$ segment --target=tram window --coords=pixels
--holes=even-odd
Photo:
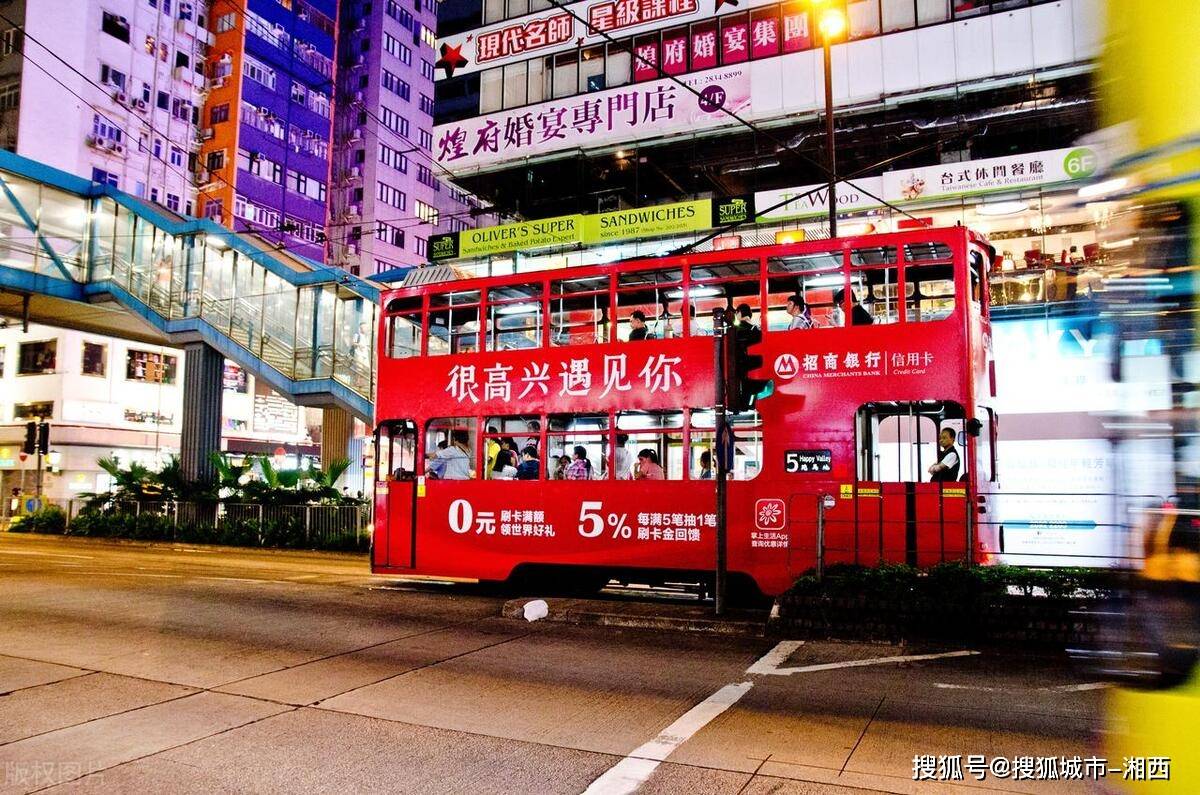
[[[897,263],[897,249],[893,246],[876,246],[854,249],[850,253],[850,261],[852,266],[892,265]]]
[[[715,308],[735,310],[739,306],[746,303],[753,312],[752,322],[759,326],[760,284],[758,278],[738,279],[717,282],[692,284],[689,289],[689,307],[694,307],[696,311],[692,321],[691,336],[712,336],[712,313]]]
[[[874,267],[856,269],[852,278],[852,284],[856,286],[862,284],[861,288],[855,290],[861,304],[871,314],[873,325],[899,323],[899,267]]]
[[[487,350],[511,350],[535,348],[541,346],[542,314],[542,285],[537,283],[490,289],[488,296]]]
[[[976,445],[978,462],[977,469],[980,480],[993,482],[997,481],[996,465],[997,461],[996,444],[997,437],[995,412],[991,408],[981,407],[977,418],[981,421],[980,433],[976,440]]]
[[[754,259],[731,262],[700,264],[692,265],[689,270],[691,283],[721,280],[736,279],[740,277],[757,277],[759,270],[759,261]]]
[[[537,453],[537,458],[541,461],[541,419],[537,416],[486,417],[484,424],[483,445],[484,456],[483,479],[515,479],[515,470],[521,462],[523,453],[526,448],[532,446]],[[507,472],[504,467],[505,463],[513,468],[514,472]]]
[[[681,268],[635,271],[618,274],[617,310],[618,314],[618,338],[625,341],[671,338],[679,333],[679,315],[683,294],[680,284],[682,277]]]
[[[431,478],[449,480],[465,480],[477,477],[478,462],[477,451],[477,421],[473,418],[441,418],[428,421],[425,437],[425,471]]]
[[[416,473],[416,425],[410,420],[395,420],[380,424],[377,432],[376,479],[380,481],[412,479]]]
[[[623,471],[627,465],[636,473],[641,452],[645,450],[652,451],[667,480],[683,480],[685,467],[684,442],[684,415],[682,411],[630,411],[617,414],[617,437],[616,474],[618,479],[628,479],[629,475]],[[622,459],[621,450],[628,452],[627,463]]]
[[[836,250],[772,257],[767,260],[767,275],[785,274],[822,273],[836,270],[841,272],[844,262],[842,252]]]
[[[982,306],[982,300],[983,286],[986,282],[985,277],[988,272],[988,258],[983,252],[976,248],[972,247],[969,253],[969,266],[968,271],[970,283],[970,300],[977,310]]]
[[[762,431],[761,420],[756,411],[727,415],[727,422],[733,437],[733,457],[730,470],[730,478],[736,480],[748,480],[756,477],[762,468]],[[701,458],[705,453],[709,453],[709,462],[714,478],[717,462],[715,458],[715,416],[711,409],[692,411],[688,440],[689,478],[694,479],[707,479]]]
[[[548,420],[546,447],[548,456],[547,463],[548,476],[553,479],[579,479],[602,480],[607,479],[611,470],[609,451],[609,419],[607,414],[581,414],[577,415],[551,415]],[[562,458],[570,460],[564,466],[559,463]]]
[[[841,272],[824,275],[807,275],[791,277],[776,277],[769,279],[767,304],[768,326],[771,331],[783,331],[790,329],[792,318],[787,311],[788,299],[798,293],[804,300],[814,327],[829,327],[841,324],[836,321],[834,294],[845,285]]]
[[[960,460],[959,477],[964,479],[968,462],[963,441],[963,409],[959,404],[947,401],[868,403],[859,409],[857,417],[858,444],[857,473],[858,480],[881,482],[929,482],[928,468],[938,460],[938,435],[943,428],[949,428],[955,432],[955,444]]]
[[[610,299],[608,290],[609,276],[580,277],[551,280],[550,317],[550,343],[555,346],[603,343],[610,340]]]
[[[949,246],[943,242],[929,241],[931,242],[909,243],[904,244],[904,250],[905,260],[909,262],[933,262],[937,261],[948,262],[952,261],[952,254]]]
[[[953,266],[949,264],[937,265],[909,265],[905,267],[906,318],[908,322],[927,322],[946,318],[953,313],[955,306],[955,291],[953,277]]]
[[[422,316],[418,314],[394,315],[387,318],[387,355],[391,358],[404,358],[415,357],[421,355],[422,330],[421,326]]]

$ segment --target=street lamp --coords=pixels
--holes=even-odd
[[[846,13],[836,1],[824,0],[811,0],[813,10],[821,36],[823,50],[826,130],[826,140],[829,186],[828,192],[829,208],[829,231],[831,239],[837,237],[837,199],[836,195],[837,171],[835,148],[833,90],[832,78],[831,45],[845,34],[847,23]]]

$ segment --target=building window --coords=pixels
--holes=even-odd
[[[85,342],[83,344],[81,371],[83,375],[102,377],[106,375],[107,351],[107,346],[99,343]]]
[[[93,136],[98,139],[108,140],[118,143],[123,142],[124,132],[106,117],[100,114],[94,114],[93,125]]]
[[[179,212],[180,208],[180,197],[174,194],[168,193],[166,196],[166,207],[173,212]]]
[[[439,222],[440,216],[439,210],[435,207],[419,200],[415,202],[416,213],[419,218],[426,223],[436,226]]]
[[[421,129],[423,130],[419,130],[419,145],[428,152],[432,150],[433,137],[430,131]]]
[[[210,125],[214,125],[228,121],[229,117],[229,103],[222,104],[213,106],[210,110]]]
[[[93,167],[92,172],[92,181],[102,184],[106,184],[115,187],[119,187],[119,175],[109,172],[99,168]]]
[[[169,161],[172,166],[182,167],[184,160],[184,151],[176,146],[172,145],[170,149]]]
[[[100,83],[121,89],[123,92],[126,87],[127,79],[124,73],[105,64],[101,64],[100,73]]]
[[[57,340],[45,340],[47,341],[27,342],[20,343],[17,375],[28,375],[54,373],[56,365]]]
[[[376,238],[380,241],[399,248],[403,248],[404,244],[405,234],[401,228],[382,222],[377,223]]]
[[[223,223],[224,212],[222,199],[208,199],[204,205],[204,209],[203,213],[205,218],[219,223]]]
[[[418,164],[418,172],[417,177],[419,182],[436,190],[440,191],[440,184],[436,179],[431,169],[421,164]]]
[[[18,108],[20,103],[20,82],[13,82],[0,88],[0,111],[12,110]]]
[[[205,164],[206,168],[211,172],[218,171],[224,167],[225,163],[225,150],[215,150],[207,153]]]
[[[172,98],[172,107],[171,112],[174,117],[182,121],[186,122],[191,121],[193,105],[188,101],[181,98]]]
[[[7,56],[21,51],[22,45],[22,30],[18,28],[9,28],[0,33],[0,56]]]
[[[246,55],[243,64],[243,75],[272,89],[276,89],[276,74],[273,69]]]
[[[105,11],[102,15],[102,24],[101,29],[105,33],[127,43],[130,43],[130,27],[128,22],[124,17]]]
[[[427,255],[427,239],[419,237],[414,237],[415,245],[414,250],[417,255],[423,257]]]
[[[421,111],[431,116],[433,115],[434,110],[432,98],[423,94],[419,98],[419,107]]]
[[[38,402],[18,403],[14,404],[13,413],[13,417],[14,421],[48,420],[53,417],[53,401],[36,401]]]
[[[379,151],[379,161],[402,173],[407,173],[408,169],[408,161],[407,156],[399,151],[381,143]]]
[[[219,33],[227,32],[236,28],[237,20],[237,16],[235,12],[229,12],[218,17],[216,21],[216,32]]]
[[[423,78],[432,81],[435,77],[435,72],[433,64],[425,59],[421,59],[421,73]]]
[[[388,70],[384,69],[382,75],[382,84],[385,89],[407,101],[410,101],[410,85]]]
[[[133,381],[166,384],[172,384],[176,383],[178,357],[174,356],[131,348],[127,351],[126,364],[126,381]]]
[[[406,210],[406,195],[401,191],[381,181],[377,182],[377,199],[384,203],[403,211]]]
[[[170,97],[168,93],[160,90],[157,94],[156,105],[159,109],[166,110],[170,110]]]
[[[414,30],[415,22],[410,12],[400,6],[397,0],[387,0],[385,8],[387,15],[397,21],[407,30]]]
[[[384,126],[396,133],[403,138],[407,139],[409,132],[409,124],[408,119],[403,117],[394,111],[386,107],[381,107],[380,119]]]

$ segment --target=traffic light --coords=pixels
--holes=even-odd
[[[49,435],[50,427],[49,423],[44,421],[38,424],[37,435],[37,452],[46,456],[49,452]]]
[[[27,422],[25,429],[25,437],[21,451],[27,455],[35,455],[37,448],[38,426],[38,422]]]
[[[761,331],[757,334],[734,334],[730,344],[731,360],[728,371],[731,375],[727,392],[729,409],[734,412],[744,412],[754,407],[756,399],[769,383],[751,378],[749,374],[763,367],[763,356],[749,352],[750,347],[761,341]]]

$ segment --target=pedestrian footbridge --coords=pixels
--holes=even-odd
[[[213,221],[184,217],[117,190],[0,150],[0,315],[153,343],[184,346],[201,341],[300,405],[337,406],[370,422],[374,389],[373,345],[378,286],[341,271],[291,254],[254,235],[233,233]]]

